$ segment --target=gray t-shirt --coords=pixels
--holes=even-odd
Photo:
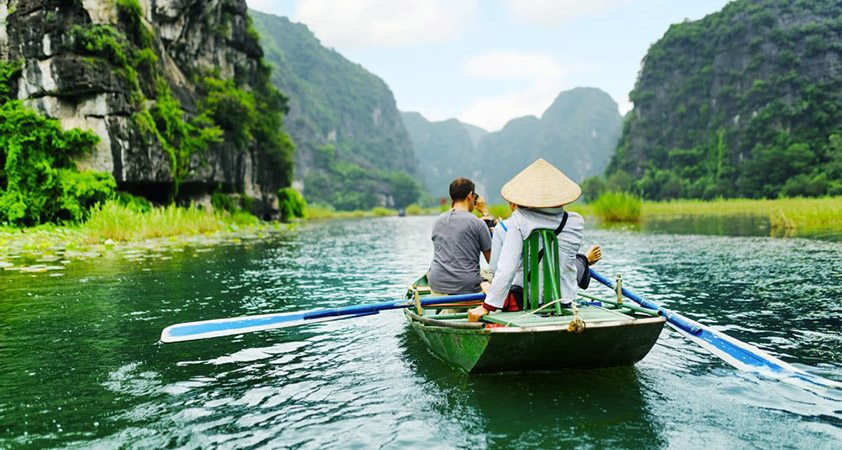
[[[432,235],[434,246],[434,255],[428,277],[429,284],[434,292],[446,294],[461,294],[479,292],[481,282],[479,260],[481,252],[490,250],[491,244],[491,238],[487,225],[468,211],[452,209],[441,214],[437,219],[433,228]]]

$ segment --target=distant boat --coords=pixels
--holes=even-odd
[[[493,313],[483,317],[483,322],[467,322],[467,309],[474,306],[456,305],[441,305],[405,309],[404,313],[411,326],[429,349],[441,359],[468,373],[523,371],[541,371],[574,368],[595,368],[632,365],[644,358],[655,344],[666,321],[659,312],[638,307],[629,302],[623,306],[582,300],[578,307],[581,328],[572,323],[577,313],[571,308],[561,309],[562,315],[551,314],[546,311],[525,311]],[[415,282],[407,292],[407,298],[432,298],[425,275]],[[445,308],[459,312],[440,313]]]
[[[398,216],[400,217],[404,217],[406,215],[406,211],[404,209],[400,209],[398,212]]]

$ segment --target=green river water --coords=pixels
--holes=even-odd
[[[155,251],[143,258],[108,253],[98,260],[70,262],[61,276],[0,271],[0,448],[203,448],[390,449],[414,448],[753,449],[842,449],[842,391],[809,389],[734,369],[666,327],[652,352],[634,367],[552,373],[464,375],[432,356],[396,310],[345,321],[162,346],[158,341],[162,328],[177,322],[393,300],[402,296],[407,284],[424,271],[432,255],[430,233],[434,216],[313,222],[272,238],[204,247],[198,244]],[[601,243],[605,259],[595,267],[608,276],[621,273],[626,284],[649,298],[814,373],[842,381],[842,243],[831,241],[750,236],[759,233],[701,234],[667,234],[666,227],[587,229],[586,244]],[[594,283],[589,292],[608,294]]]

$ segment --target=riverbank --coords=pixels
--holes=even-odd
[[[770,236],[813,236],[829,232],[838,233],[842,228],[842,197],[827,197],[823,198],[743,199],[719,199],[710,201],[690,200],[677,200],[665,202],[643,201],[641,208],[640,222],[673,218],[712,217],[756,217],[769,218]],[[598,215],[593,205],[583,205],[573,204],[568,208],[583,215],[597,217]]]
[[[238,243],[250,239],[262,239],[274,233],[281,233],[294,227],[295,223],[262,222],[246,212],[214,213],[193,206],[186,208],[171,206],[142,211],[111,202],[93,210],[89,219],[81,224],[64,226],[44,225],[28,228],[0,228],[0,269],[38,272],[57,271],[72,260],[98,258],[110,252],[122,253],[132,257],[147,254],[154,255],[157,249],[168,247],[205,246],[223,243]],[[772,236],[808,236],[824,230],[842,230],[842,197],[811,199],[800,198],[767,200],[733,199],[708,201],[684,200],[665,202],[643,202],[640,221],[657,220],[664,218],[712,216],[725,217],[751,216],[768,217]],[[336,211],[319,205],[308,208],[308,220],[396,216],[398,211],[380,207],[369,211]],[[590,218],[597,215],[593,204],[573,204],[567,208]],[[440,213],[441,208],[423,208],[412,206],[405,210],[407,215],[431,215]],[[505,219],[511,215],[507,204],[490,206],[491,214]]]
[[[768,217],[773,229],[789,233],[799,230],[819,228],[842,228],[842,197],[827,197],[823,198],[745,199],[720,199],[708,201],[694,200],[678,200],[662,202],[643,201],[639,220],[677,216],[742,216],[747,215]],[[367,211],[337,211],[329,207],[317,205],[308,208],[307,219],[313,220],[393,216],[398,214],[397,210],[385,208],[377,208]],[[576,212],[584,216],[598,217],[594,204],[575,203],[565,207],[570,211]],[[442,207],[422,208],[412,205],[406,209],[406,215],[427,215],[441,213]],[[490,215],[503,219],[507,218],[512,214],[507,204],[489,205]]]
[[[644,202],[642,206],[642,219],[667,216],[738,216],[751,215],[769,217],[773,235],[793,236],[823,229],[842,229],[842,197],[826,197],[824,198],[802,198],[762,199],[721,199],[710,201],[684,200],[665,202]]]
[[[352,218],[360,218],[383,217],[395,216],[399,215],[399,210],[382,207],[376,207],[370,210],[339,211],[328,205],[329,206],[314,204],[316,205],[308,205],[306,211],[306,220],[313,220],[341,219]],[[425,208],[415,205],[411,205],[404,209],[404,215],[411,216],[437,214],[443,211],[441,207]]]
[[[694,200],[678,200],[663,202],[644,201],[641,206],[640,221],[644,221],[672,217],[716,216],[721,217],[750,216],[767,217],[770,223],[772,236],[793,236],[812,233],[819,230],[842,230],[842,197],[826,197],[822,198],[743,199],[720,199],[708,201]],[[568,206],[567,210],[576,212],[584,216],[595,217],[599,216],[593,204],[583,204],[575,203]],[[495,217],[506,218],[511,214],[507,205],[495,205],[490,208]]]
[[[65,226],[50,224],[27,228],[0,227],[0,269],[36,273],[48,272],[59,276],[64,266],[76,260],[96,259],[109,254],[119,254],[131,259],[154,258],[158,251],[165,248],[205,247],[228,243],[238,244],[246,240],[261,239],[291,229],[294,225],[275,222],[261,222],[253,215],[240,211],[232,213],[209,212],[194,206],[185,208],[173,206],[151,208],[147,212],[113,202],[108,202],[101,206],[94,208],[88,220],[83,223]]]

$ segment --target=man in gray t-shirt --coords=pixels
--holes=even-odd
[[[491,237],[487,224],[472,214],[477,200],[474,183],[466,178],[458,178],[450,184],[450,194],[452,201],[452,208],[438,217],[433,228],[432,237],[434,245],[434,255],[428,276],[429,285],[434,292],[445,294],[460,294],[480,292],[482,280],[480,276],[479,255],[482,253],[488,262],[491,245]]]

